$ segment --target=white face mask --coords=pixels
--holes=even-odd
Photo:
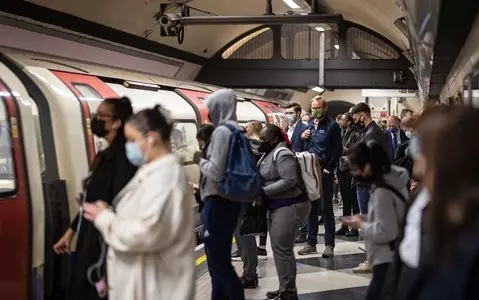
[[[292,124],[295,120],[294,116],[291,114],[287,114],[286,116],[289,123]]]
[[[305,125],[308,125],[308,121],[303,121],[301,122]]]

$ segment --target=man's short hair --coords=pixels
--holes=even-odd
[[[302,109],[299,103],[295,102],[290,102],[283,106],[283,108],[287,109],[292,108],[294,108],[294,111],[297,113],[301,114]]]
[[[359,103],[354,106],[353,107],[350,112],[353,115],[359,113],[365,113],[369,115],[371,115],[371,110],[367,103],[362,102],[360,103]]]
[[[313,101],[322,101],[325,109],[326,107],[327,109],[328,104],[326,100],[323,96],[319,95],[315,96],[310,102],[310,108],[312,105]]]
[[[408,113],[414,114],[413,113],[413,111],[409,109],[405,108],[401,110],[400,117],[401,119],[405,118]]]

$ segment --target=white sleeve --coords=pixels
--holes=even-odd
[[[178,239],[181,239],[183,230],[192,230],[187,226],[192,226],[192,220],[191,209],[187,209],[190,202],[185,200],[185,192],[178,186],[171,189],[157,189],[152,193],[145,193],[146,199],[142,199],[141,211],[141,215],[136,218],[126,218],[119,216],[110,210],[106,210],[99,215],[94,222],[95,225],[102,234],[106,243],[115,250],[121,252],[143,252],[158,251],[168,247]]]

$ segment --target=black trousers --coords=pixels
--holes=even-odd
[[[355,214],[359,214],[359,209],[357,197],[356,188],[351,185],[352,175],[347,171],[338,171],[337,175],[338,177],[339,188],[340,190],[343,202],[343,216],[350,216]]]
[[[383,263],[385,264],[381,264],[373,266],[373,275],[368,290],[365,300],[381,300],[382,291],[387,273],[390,263]]]

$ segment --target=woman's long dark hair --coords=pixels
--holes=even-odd
[[[391,168],[391,163],[389,159],[388,155],[386,151],[380,144],[375,141],[371,141],[367,142],[361,142],[354,146],[351,150],[348,156],[348,159],[351,166],[354,166],[362,170],[366,167],[366,165],[370,164],[372,173],[371,175],[374,183],[383,183],[383,178],[386,173],[390,172]]]
[[[114,121],[115,120],[119,120],[123,123],[121,125],[117,130],[117,132],[112,144],[121,143],[126,142],[124,131],[124,126],[127,121],[133,114],[133,110],[131,102],[128,97],[123,97],[119,98],[108,98],[102,101],[112,106],[112,111]]]

